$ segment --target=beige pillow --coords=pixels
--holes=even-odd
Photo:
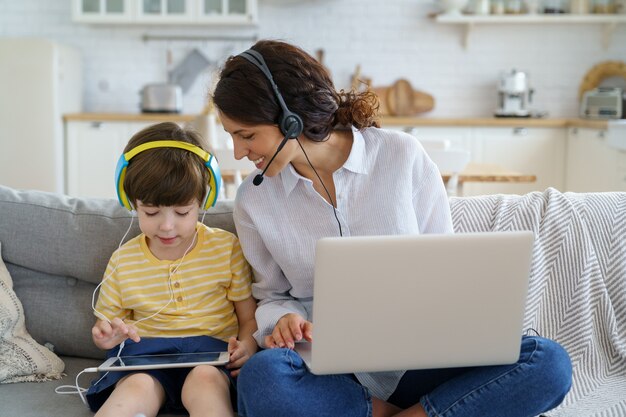
[[[26,330],[23,307],[13,290],[13,284],[12,279],[4,263],[0,257],[0,383],[28,382],[33,381],[38,382],[61,378],[64,368],[64,364],[61,359],[47,348],[37,343]]]

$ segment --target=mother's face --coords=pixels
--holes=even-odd
[[[263,170],[269,162],[283,138],[283,137],[277,125],[248,125],[229,118],[229,117],[218,111],[218,116],[226,132],[229,133],[233,141],[234,153],[235,159],[239,160],[245,157],[254,163],[257,169]],[[276,157],[267,171],[265,175],[271,177],[277,175],[286,165],[290,163],[293,157],[293,153],[297,150],[297,145],[296,141],[289,140],[282,150]]]

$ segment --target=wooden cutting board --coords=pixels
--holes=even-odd
[[[379,96],[380,102],[380,115],[403,116],[410,116],[430,111],[434,108],[434,99],[431,95],[421,91],[413,89],[409,81],[405,79],[399,79],[389,87],[383,87],[373,88],[373,91]]]

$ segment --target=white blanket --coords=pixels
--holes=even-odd
[[[501,195],[451,199],[453,221],[457,232],[485,231],[532,230],[536,236],[531,271],[530,284],[524,325],[526,329],[536,329],[541,335],[555,340],[562,344],[570,354],[573,365],[573,386],[563,403],[547,415],[557,417],[626,417],[626,193],[597,193],[587,194],[561,193],[553,188],[521,196]]]

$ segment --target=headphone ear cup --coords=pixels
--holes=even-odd
[[[130,211],[134,210],[131,203],[128,199],[123,186],[128,162],[123,154],[119,159],[116,167],[115,178],[115,184],[118,200],[121,206],[124,207]]]
[[[302,134],[303,130],[303,123],[301,118],[297,114],[290,112],[283,114],[281,120],[281,124],[280,126],[282,134],[290,139],[296,138]]]
[[[215,205],[218,199],[221,185],[222,181],[220,168],[214,155],[210,154],[209,159],[205,164],[207,168],[209,176],[207,187],[207,191],[205,199],[202,206],[204,210],[208,210],[211,207]]]
[[[248,61],[259,69],[265,76],[268,80],[271,86],[275,96],[282,111],[279,121],[279,128],[281,132],[286,138],[291,139],[297,138],[303,131],[304,126],[301,118],[296,114],[291,112],[288,108],[274,80],[270,70],[261,54],[257,51],[253,49],[249,49],[238,55]]]

